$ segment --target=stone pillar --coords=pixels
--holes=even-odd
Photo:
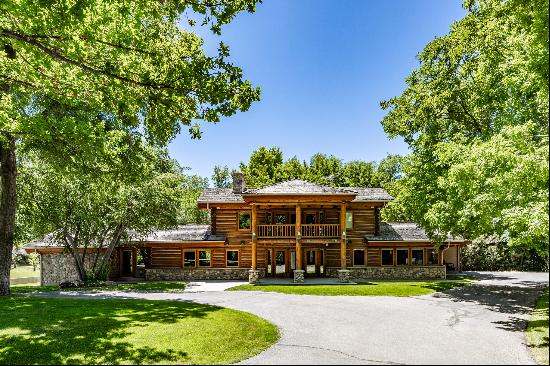
[[[294,282],[297,283],[303,283],[304,281],[304,270],[300,270],[296,269],[298,270],[294,270]]]
[[[350,270],[345,269],[341,269],[337,271],[338,273],[338,278],[339,282],[343,283],[347,283],[350,282]]]
[[[260,271],[258,270],[250,270],[249,273],[249,283],[251,284],[255,284],[259,282],[260,275]]]

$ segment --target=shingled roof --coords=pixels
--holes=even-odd
[[[166,230],[157,230],[142,240],[145,241],[169,242],[200,241],[225,241],[226,237],[224,236],[212,235],[210,225],[198,225],[191,224],[187,225],[181,225],[174,229]]]
[[[419,227],[417,223],[411,222],[380,222],[380,230],[379,235],[365,235],[365,239],[373,241],[430,241],[423,228]],[[457,237],[453,237],[449,235],[446,240],[459,241],[464,241],[464,239]]]
[[[188,225],[181,225],[174,229],[164,230],[156,230],[146,237],[141,239],[140,241],[149,242],[176,242],[199,241],[225,241],[226,237],[224,236],[212,235],[210,225],[202,225],[190,224]],[[55,240],[54,233],[50,233],[39,239],[36,239],[30,242],[23,247],[27,249],[53,247],[63,247],[63,243]]]
[[[242,194],[265,194],[269,195],[274,194],[299,194],[328,195],[341,194],[354,195],[358,193],[350,188],[331,187],[318,184],[303,180],[297,179],[286,181],[272,185],[254,189],[247,189]]]
[[[389,201],[394,198],[381,188],[343,187],[332,187],[318,184],[303,180],[296,179],[258,188],[245,188],[243,194],[235,194],[231,188],[207,188],[203,190],[198,200],[198,204],[215,203],[244,203],[243,195],[355,195],[354,202],[363,201]]]

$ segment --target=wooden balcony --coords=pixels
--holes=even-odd
[[[336,224],[301,224],[301,238],[321,238],[338,237],[340,234],[340,225]],[[257,225],[256,233],[258,238],[287,238],[296,236],[296,224],[279,224],[277,225]]]

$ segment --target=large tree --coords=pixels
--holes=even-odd
[[[470,238],[497,235],[515,247],[535,248],[541,255],[548,256],[548,51],[548,2],[544,0],[527,1],[469,0],[463,4],[469,13],[461,20],[453,24],[450,33],[429,43],[419,55],[420,66],[406,78],[407,86],[402,95],[381,103],[388,112],[382,122],[385,130],[391,137],[402,136],[413,151],[404,167],[404,177],[400,183],[398,199],[390,205],[398,206],[401,213],[419,222],[435,240],[440,240],[449,232]]]
[[[78,143],[68,147],[66,163],[72,163],[81,157],[70,152],[120,131],[118,144],[130,144],[132,131],[143,132],[151,142],[165,144],[186,125],[193,137],[200,137],[199,121],[218,122],[221,117],[247,110],[252,102],[259,99],[259,90],[243,79],[241,69],[227,61],[229,48],[221,42],[216,56],[208,56],[202,49],[203,42],[191,29],[196,24],[194,20],[189,20],[185,30],[180,23],[183,13],[190,19],[200,17],[216,33],[240,11],[254,11],[257,0],[216,1],[212,0],[148,1],[117,2],[92,0],[72,1],[10,0],[0,2],[0,169],[0,295],[9,294],[9,260],[13,244],[16,203],[16,152],[19,144],[31,145],[49,158],[58,156],[47,151],[61,151],[67,141]],[[54,103],[58,110],[75,110],[74,116],[48,112]],[[98,123],[90,123],[90,116],[96,116]],[[86,118],[81,122],[82,111],[86,111]]]

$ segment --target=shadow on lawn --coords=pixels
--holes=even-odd
[[[221,309],[215,306],[178,302],[134,301],[130,303],[118,300],[109,300],[45,299],[23,296],[14,296],[0,300],[0,364],[112,364],[125,363],[142,364],[176,362],[183,363],[188,357],[186,352],[171,349],[159,350],[149,346],[136,346],[121,339],[130,334],[128,328],[144,326],[151,323],[162,323],[169,324],[185,318],[203,318],[209,313]]]

